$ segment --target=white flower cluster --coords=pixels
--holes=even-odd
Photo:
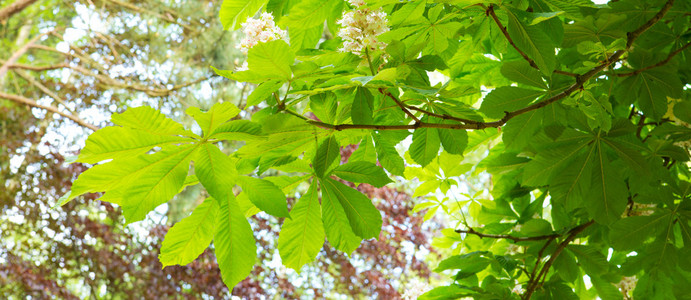
[[[336,22],[342,26],[339,30],[338,34],[344,41],[344,45],[340,50],[344,52],[349,52],[360,55],[367,49],[371,51],[384,48],[386,44],[377,40],[377,36],[390,30],[387,24],[387,14],[380,9],[374,10],[364,7],[366,1],[362,0],[348,0],[348,2],[356,8],[354,11],[345,12],[340,20]]]
[[[287,37],[287,32],[281,29],[275,24],[273,15],[270,13],[262,13],[259,19],[248,18],[246,22],[242,24],[242,28],[246,36],[238,47],[245,55],[249,49],[261,42],[265,42],[283,39],[284,41]]]
[[[616,287],[620,289],[622,293],[628,295],[628,291],[632,291],[635,289],[637,282],[638,278],[637,280],[636,276],[631,276],[633,277],[623,277],[621,281],[619,283],[615,284]]]
[[[406,290],[402,296],[403,299],[408,300],[417,299],[417,298],[431,289],[429,285],[426,283],[422,282],[418,280],[413,281],[415,282],[411,282],[407,285]]]

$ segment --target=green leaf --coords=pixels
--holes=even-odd
[[[338,100],[336,99],[336,95],[332,92],[328,92],[326,93],[322,93],[310,96],[310,108],[315,115],[323,122],[329,123],[333,123],[336,119],[336,115],[338,106]]]
[[[247,61],[249,70],[260,74],[267,79],[278,79],[286,81],[291,79],[292,73],[290,66],[293,64],[295,58],[293,53],[286,42],[282,40],[276,40],[263,43],[259,43],[253,47],[248,52],[248,57]]]
[[[351,113],[351,117],[354,124],[373,124],[373,112],[374,98],[369,89],[362,87],[358,87],[356,90],[355,95],[352,106]]]
[[[224,30],[235,30],[239,29],[241,24],[245,22],[247,18],[252,17],[258,12],[260,8],[266,4],[269,0],[224,0],[221,5],[220,13],[220,20],[224,27]]]
[[[247,98],[246,108],[252,106],[259,104],[275,92],[282,86],[284,82],[280,80],[271,80],[260,83]]]
[[[499,118],[504,117],[505,113],[523,108],[529,104],[538,97],[544,94],[544,91],[532,90],[509,86],[495,88],[485,97],[481,104],[480,111],[489,117],[494,118]]]
[[[237,180],[242,189],[247,195],[252,203],[262,210],[276,217],[288,217],[289,215],[285,194],[279,188],[269,181],[247,176],[238,176]]]
[[[232,159],[227,156],[217,147],[211,144],[202,144],[197,155],[194,159],[194,172],[199,180],[210,195],[220,202],[234,195],[233,188],[237,179],[237,171]]]
[[[325,189],[322,181],[322,220],[329,243],[335,248],[348,254],[358,248],[363,238],[358,237],[353,231],[344,209],[335,193],[330,190]]]
[[[327,172],[334,163],[337,163],[340,157],[340,150],[336,137],[332,135],[328,139],[324,140],[317,150],[313,159],[313,166],[316,177],[323,178],[327,173]]]
[[[127,177],[123,183],[115,193],[115,199],[119,199],[127,223],[143,220],[148,212],[169,200],[179,192],[189,172],[189,164],[198,149],[198,145],[189,145],[174,148],[169,151],[162,151],[152,155],[143,155],[127,161],[123,160],[109,162],[113,168],[128,169],[132,166],[141,168]],[[111,170],[116,174],[116,170]]]
[[[556,142],[552,143],[546,145],[543,150],[539,151],[536,157],[525,166],[522,178],[522,183],[526,186],[544,186],[550,183],[557,172],[562,169],[580,153],[580,150],[587,146],[586,142],[591,137],[572,130],[569,130],[563,134],[561,138]]]
[[[532,139],[537,131],[541,128],[544,111],[539,109],[527,112],[509,120],[504,127],[502,138],[507,150],[522,150]]]
[[[169,135],[196,136],[191,132],[184,129],[182,125],[168,118],[157,110],[148,106],[142,106],[140,107],[130,108],[124,112],[119,114],[115,114],[111,117],[111,121],[115,124],[132,129],[146,132],[155,135]]]
[[[605,256],[599,252],[594,246],[586,245],[570,245],[566,247],[578,258],[578,262],[587,274],[593,276],[601,275],[609,270],[609,265]]]
[[[477,294],[477,292],[467,287],[456,284],[451,284],[453,285],[438,287],[433,289],[420,296],[418,299],[421,300],[450,300],[466,298],[471,296]]]
[[[606,300],[619,300],[623,298],[621,291],[611,283],[606,281],[598,276],[591,276],[591,281],[598,293],[599,298]]]
[[[662,231],[671,221],[671,215],[667,213],[648,216],[635,216],[624,218],[612,224],[610,232],[610,241],[613,248],[619,250],[633,250],[642,245],[646,240]]]
[[[532,86],[544,89],[548,88],[543,79],[539,71],[531,67],[526,61],[522,60],[516,61],[508,61],[503,63],[501,69],[501,74],[505,76],[506,78],[515,82]]]
[[[554,261],[554,266],[555,270],[559,277],[563,279],[568,282],[573,282],[577,280],[580,274],[580,269],[576,262],[575,258],[571,253],[567,251],[563,251]]]
[[[428,165],[432,160],[438,156],[440,141],[438,131],[432,128],[419,128],[414,131],[412,143],[409,150],[412,159],[423,167]]]
[[[81,151],[76,161],[93,164],[104,160],[113,159],[125,158],[144,154],[156,147],[163,147],[171,144],[188,143],[194,141],[188,138],[170,135],[169,136],[152,134],[142,130],[123,127],[105,127],[91,134],[87,140],[85,146]]]
[[[376,162],[377,155],[374,144],[373,145],[372,138],[368,135],[363,138],[363,139],[358,145],[358,147],[351,155],[348,160],[349,162],[360,161],[366,161],[374,163]]]
[[[312,184],[308,190],[297,202],[290,213],[291,219],[285,219],[279,235],[278,246],[279,252],[284,265],[293,269],[299,271],[304,264],[314,261],[324,243],[325,237],[325,233],[323,225],[321,221],[321,211],[316,184]]]
[[[251,227],[239,206],[235,198],[231,196],[223,200],[220,208],[219,219],[214,237],[214,248],[223,281],[230,290],[238,283],[247,277],[253,268],[257,254],[257,250]]]
[[[668,109],[668,102],[667,97],[676,98],[681,98],[682,87],[683,85],[675,73],[669,72],[665,69],[659,70],[655,69],[639,73],[624,80],[618,86],[618,92],[615,94],[621,103],[631,103],[632,100],[636,99],[638,105],[645,115],[653,120],[660,120],[666,113]]]
[[[212,134],[207,137],[210,139],[233,140],[242,140],[246,141],[253,140],[265,140],[260,125],[247,120],[232,120],[217,127]]]
[[[197,206],[191,214],[172,226],[166,234],[161,246],[159,257],[160,262],[163,266],[178,265],[185,265],[195,260],[208,247],[212,240],[215,232],[216,220],[219,213],[219,206],[217,201],[212,198],[207,198],[203,203]]]
[[[475,252],[467,254],[461,255],[456,255],[448,258],[439,263],[439,266],[433,272],[440,272],[451,269],[458,269],[465,273],[476,273],[481,271],[485,269],[490,264],[491,260],[487,258],[482,256],[484,254],[481,252]]]
[[[586,208],[591,216],[598,222],[604,224],[609,224],[619,219],[625,209],[627,201],[626,197],[628,192],[624,180],[610,164],[602,146],[598,140],[593,161],[594,166],[591,187],[585,198]]]
[[[304,0],[296,3],[290,10],[287,15],[280,20],[279,24],[291,28],[312,28],[318,26],[323,27],[324,22],[332,11],[339,0]],[[291,44],[293,41],[293,36],[291,33]]]
[[[382,168],[373,163],[364,161],[354,161],[339,166],[334,169],[333,174],[347,181],[361,183],[367,183],[379,188],[393,181],[387,175]]]
[[[240,111],[234,104],[227,102],[214,104],[210,110],[206,112],[202,112],[199,108],[191,107],[186,110],[186,113],[194,118],[199,125],[206,136],[208,136],[221,125],[237,115]]]
[[[556,65],[556,61],[554,47],[546,33],[535,26],[528,26],[521,21],[517,15],[518,12],[511,9],[505,9],[509,19],[508,26],[508,32],[519,49],[526,53],[536,64],[542,73],[550,77]],[[502,8],[508,8],[503,5]]]
[[[374,134],[373,136],[375,144],[375,148],[377,153],[377,157],[382,166],[392,174],[402,176],[405,168],[404,162],[392,143],[389,139],[385,137],[380,134]]]
[[[342,206],[353,232],[358,236],[364,239],[374,238],[378,238],[381,230],[382,222],[381,214],[367,197],[361,193],[339,182],[327,177],[322,183],[323,192],[336,197]]]
[[[468,135],[465,130],[443,129],[437,129],[438,135],[442,145],[445,151],[451,154],[455,154],[462,155],[468,143]]]

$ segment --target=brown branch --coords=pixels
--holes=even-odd
[[[44,36],[53,32],[54,31],[49,31],[51,32],[46,32],[38,35],[34,37],[28,42],[11,55],[9,59],[0,67],[0,78],[3,78],[9,68],[9,66],[15,63],[28,49],[32,47],[34,43]]]
[[[51,106],[47,106],[39,104],[35,101],[21,96],[0,92],[0,98],[10,100],[18,103],[27,105],[33,107],[40,108],[60,115],[73,121],[81,126],[88,128],[95,131],[100,129],[94,125],[88,123],[78,117],[61,112],[58,108]]]
[[[4,24],[11,16],[15,14],[20,12],[29,6],[36,2],[36,0],[18,0],[0,9],[0,23]]]
[[[490,6],[485,8],[485,13],[490,16],[491,16],[494,21],[497,25],[502,33],[506,38],[509,43],[529,64],[532,67],[539,70],[539,68],[533,59],[532,59],[524,52],[518,47],[510,36],[506,28],[501,22],[494,11],[494,5],[488,5]],[[558,74],[565,75],[577,78],[578,74],[565,71],[557,70],[552,71]]]
[[[67,104],[63,99],[44,85],[32,77],[20,70],[14,70],[14,72],[27,81],[36,87],[59,103],[63,105],[65,109],[69,111],[73,115],[77,115]]]
[[[691,41],[680,48],[674,51],[670,52],[666,59],[663,60],[655,64],[639,69],[629,72],[615,74],[616,76],[621,77],[631,76],[636,75],[644,71],[662,66],[668,63],[672,58],[686,49],[690,46],[691,46]]]
[[[557,248],[550,258],[541,269],[536,278],[529,282],[525,293],[524,294],[523,299],[527,300],[531,298],[532,295],[538,286],[541,277],[546,275],[551,266],[560,254],[576,237],[579,234],[594,223],[594,219],[588,222],[580,225],[570,230],[567,237],[557,246]]]
[[[481,233],[472,228],[467,230],[458,229],[454,231],[457,233],[472,234],[477,236],[481,238],[504,239],[508,239],[516,242],[533,241],[546,240],[550,240],[556,238],[560,236],[559,234],[552,234],[539,236],[525,237],[519,237],[510,235],[506,235],[488,234]]]
[[[7,67],[10,69],[22,69],[26,70],[39,72],[53,70],[65,68],[69,68],[69,65],[68,65],[64,63],[60,63],[60,64],[53,65],[39,66],[34,66],[22,64],[12,64]],[[2,63],[2,60],[0,60],[0,63]]]

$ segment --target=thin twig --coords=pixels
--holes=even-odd
[[[378,91],[392,99],[403,111],[408,116],[413,119],[416,125],[421,123],[419,119],[412,113],[408,110],[406,105],[405,105],[392,94],[382,88],[379,88]]]
[[[579,234],[594,223],[594,219],[588,222],[580,225],[570,230],[568,235],[557,247],[557,248],[550,258],[541,269],[536,278],[535,278],[529,283],[525,293],[524,294],[524,299],[527,300],[531,297],[538,285],[539,281],[542,276],[546,276],[547,272],[556,259],[560,254],[576,237]]]
[[[672,58],[686,49],[690,46],[691,46],[691,41],[680,48],[674,51],[670,52],[670,53],[667,57],[667,58],[655,64],[635,70],[630,72],[622,73],[615,74],[616,76],[621,77],[631,76],[636,75],[644,71],[662,66],[668,63]]]
[[[33,107],[39,108],[58,114],[73,121],[81,126],[91,129],[95,131],[100,129],[94,125],[90,124],[79,118],[75,116],[61,112],[58,108],[51,106],[47,106],[39,104],[35,101],[21,96],[0,92],[0,98],[10,100],[18,103],[27,105]]]

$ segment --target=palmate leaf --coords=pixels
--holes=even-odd
[[[317,190],[317,183],[311,185],[307,192],[298,200],[296,204],[290,212],[291,218],[284,221],[279,237],[278,244],[278,248],[283,264],[297,271],[299,271],[304,264],[314,261],[317,255],[324,244],[325,234]]]
[[[206,136],[210,135],[212,133],[221,125],[237,115],[240,111],[234,104],[227,102],[214,104],[208,112],[202,112],[199,108],[191,107],[186,110],[186,113],[194,118]]]
[[[213,239],[219,208],[218,201],[212,198],[207,198],[204,202],[195,208],[192,214],[173,225],[166,234],[161,246],[159,257],[160,262],[163,266],[178,265],[185,265],[191,262],[199,256],[209,245]]]
[[[223,281],[230,290],[239,282],[247,277],[253,268],[256,258],[257,250],[251,227],[239,206],[235,198],[231,196],[221,201],[219,217],[216,227],[216,231],[214,237],[214,248]]]
[[[339,182],[329,178],[325,178],[322,182],[323,193],[331,195],[339,201],[346,215],[353,232],[358,236],[364,239],[374,238],[378,238],[381,230],[382,222],[381,214],[367,197],[361,193]]]
[[[650,216],[634,216],[625,218],[618,221],[611,225],[610,236],[610,241],[613,248],[619,250],[633,250],[642,245],[649,238],[662,232],[671,221],[672,216],[669,212]]]

